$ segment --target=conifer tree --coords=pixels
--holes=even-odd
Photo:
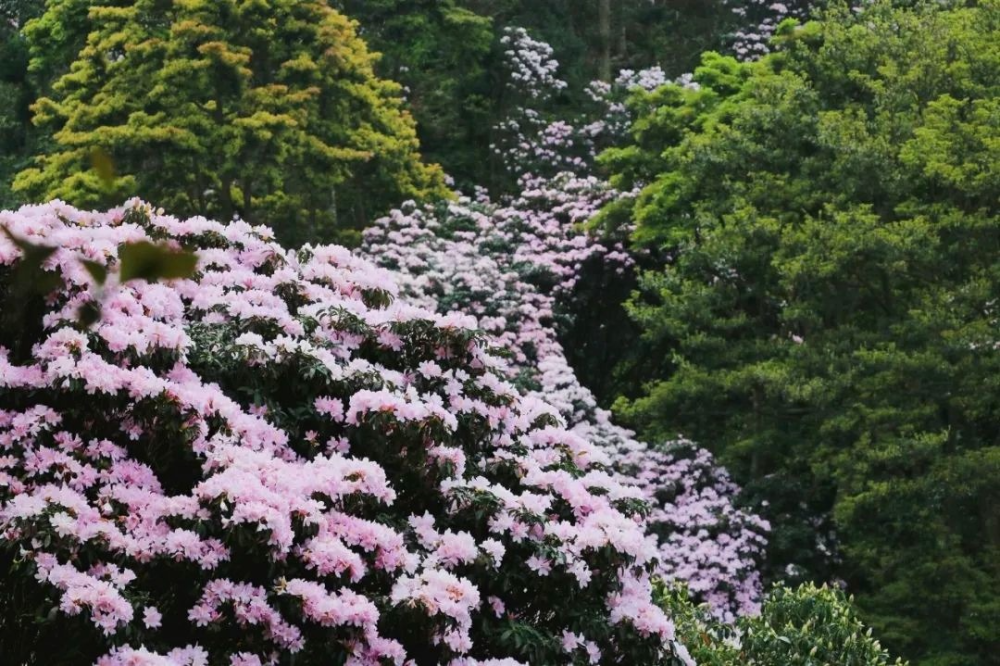
[[[414,122],[403,108],[398,86],[374,76],[375,57],[356,34],[355,24],[321,1],[185,0],[169,3],[155,0],[91,0],[85,21],[71,25],[86,40],[69,70],[35,106],[35,122],[52,132],[52,146],[16,178],[15,189],[34,199],[60,198],[79,206],[98,207],[138,194],[181,214],[202,214],[225,219],[238,215],[252,222],[271,224],[288,242],[330,237],[335,229],[356,228],[400,200],[444,193],[440,169],[421,163]],[[26,28],[36,68],[48,67],[55,47],[72,48],[74,39],[65,35],[64,13],[81,5],[80,0],[50,1],[45,14]]]

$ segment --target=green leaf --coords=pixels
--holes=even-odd
[[[99,286],[103,286],[106,281],[108,272],[106,266],[94,261],[84,259],[80,262],[87,271]]]
[[[145,241],[121,245],[119,249],[120,271],[120,279],[122,283],[136,279],[140,279],[150,282],[162,280],[190,278],[194,274],[198,256],[190,252],[153,244]]]
[[[90,154],[90,161],[94,171],[105,187],[110,187],[114,180],[115,176],[114,162],[110,156],[103,148],[97,147],[92,150]]]
[[[100,321],[102,314],[101,306],[96,302],[91,301],[85,303],[78,308],[77,316],[78,322],[85,328],[89,328]]]
[[[20,265],[25,266],[30,269],[39,268],[50,257],[54,254],[57,248],[49,246],[37,245],[16,236],[5,227],[3,231],[13,244],[20,249],[23,255]]]
[[[43,264],[57,251],[55,247],[34,244],[11,233],[8,229],[4,228],[3,232],[22,253],[22,259],[17,263],[13,279],[13,285],[16,291],[23,295],[33,294],[47,294],[59,286],[61,279],[59,274],[43,270]]]

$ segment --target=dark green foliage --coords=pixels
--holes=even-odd
[[[429,161],[443,164],[464,188],[489,180],[489,135],[493,116],[491,112],[492,90],[490,68],[495,39],[493,23],[489,19],[462,7],[453,0],[338,0],[332,3],[361,24],[360,35],[382,55],[377,69],[382,75],[405,86],[409,107],[417,118],[422,150]]]
[[[739,17],[733,13],[731,5],[715,0],[616,0],[609,3],[610,33],[609,55],[612,74],[623,68],[640,69],[658,64],[674,77],[692,70],[703,51],[724,48],[730,40],[732,32],[742,26]],[[462,4],[479,13],[493,17],[499,26],[514,25],[526,28],[534,35],[552,45],[572,84],[578,86],[601,76],[602,40],[600,16],[602,0],[551,0],[542,4],[526,0],[461,0]]]
[[[638,224],[634,240],[661,258],[666,268],[646,273],[629,309],[644,331],[645,386],[618,409],[653,439],[681,432],[718,450],[775,524],[771,574],[815,577],[842,576],[886,644],[926,666],[978,666],[997,663],[1000,640],[1000,452],[998,444],[1000,356],[996,302],[1000,292],[1000,2],[988,0],[966,9],[923,4],[902,11],[880,1],[857,18],[847,10],[834,10],[823,24],[782,27],[780,52],[752,65],[709,54],[697,74],[700,91],[669,87],[637,98],[633,144],[603,157],[621,188],[647,183],[638,199],[606,210],[599,223],[614,226],[632,217]],[[824,515],[834,517],[844,559],[818,558],[827,531]]]
[[[577,284],[565,308],[567,313],[557,319],[556,328],[569,362],[581,383],[591,391],[601,406],[608,407],[621,392],[630,385],[634,371],[629,373],[630,363],[619,363],[625,358],[637,361],[636,353],[641,353],[642,347],[636,344],[641,330],[627,315],[625,304],[631,291],[636,285],[634,270],[619,272],[600,257],[584,263],[580,270]],[[621,374],[615,372],[615,367],[622,365]]]
[[[0,312],[0,348],[9,349],[16,358],[27,355],[41,329],[41,319],[45,310],[45,297],[62,283],[53,273],[44,270],[43,265],[55,253],[55,248],[36,245],[10,234],[5,228],[1,231],[22,251],[24,259],[15,267],[0,267],[0,295],[7,305]]]
[[[361,36],[383,56],[378,68],[381,75],[406,85],[425,155],[432,161],[442,164],[460,187],[487,186],[497,192],[506,192],[512,186],[489,146],[496,140],[491,130],[520,100],[512,99],[505,84],[500,38],[508,27],[524,27],[534,37],[551,44],[560,63],[560,76],[569,83],[567,91],[552,102],[561,117],[571,117],[588,103],[583,93],[589,81],[616,75],[621,68],[640,69],[659,65],[673,78],[692,70],[703,51],[727,49],[736,31],[753,26],[733,12],[733,5],[717,0],[620,0],[553,0],[538,2],[531,0],[336,0],[333,4],[361,24]],[[601,4],[608,7],[607,35],[601,28]]]
[[[42,0],[0,0],[0,210],[16,207],[17,199],[10,188],[14,174],[26,164],[33,138],[30,126],[30,105],[35,95],[35,87],[29,79],[28,68],[29,61],[27,44],[20,33],[20,27],[40,13],[44,4]]]

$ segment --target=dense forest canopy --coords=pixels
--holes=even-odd
[[[1000,663],[1000,414],[997,300],[1000,290],[1000,0],[99,0],[0,0],[0,655],[13,665],[210,666],[619,664],[809,666],[991,666]]]
[[[668,86],[632,99],[638,113],[633,144],[605,153],[601,161],[615,173],[611,183],[625,190],[640,184],[639,196],[607,207],[597,223],[636,222],[634,241],[668,257],[663,267],[645,273],[628,309],[643,328],[645,389],[618,409],[648,437],[679,432],[713,445],[752,492],[789,517],[796,535],[810,512],[834,515],[843,559],[837,568],[887,640],[952,664],[970,654],[986,660],[996,643],[1000,595],[998,573],[996,395],[995,294],[1000,239],[997,159],[1000,106],[1000,6],[986,2],[980,7],[943,12],[925,7],[903,13],[882,5],[869,10],[859,25],[844,10],[828,15],[826,23],[781,30],[778,52],[753,63],[708,56],[695,74],[697,90]],[[776,554],[774,565],[807,564],[815,544],[788,538],[773,544],[802,550]]]
[[[754,0],[698,2],[563,0],[541,3],[507,0],[337,0],[328,4],[358,22],[362,39],[381,56],[375,67],[380,76],[404,86],[428,163],[438,163],[464,187],[485,186],[496,192],[508,192],[512,186],[489,147],[493,142],[493,130],[520,101],[505,87],[501,38],[508,27],[522,27],[552,47],[574,92],[558,101],[567,114],[585,99],[582,92],[592,79],[612,79],[622,69],[638,70],[658,65],[672,78],[691,71],[704,51],[723,50],[752,55],[762,52],[768,35],[783,17],[804,15],[805,2],[765,3]],[[0,165],[0,188],[10,188],[11,175],[21,168],[33,150],[25,142],[31,133],[29,103],[49,92],[74,61],[92,28],[86,19],[89,6],[104,4],[93,0],[67,0],[53,4],[38,0],[4,0],[5,47],[15,51],[0,79],[18,104],[4,107],[1,125],[11,156],[9,166]],[[47,5],[50,17],[34,28],[37,41],[44,42],[29,67],[25,36],[17,29],[41,14]],[[364,225],[386,210],[378,208],[356,214],[347,224]],[[25,195],[11,196],[0,191],[9,205],[25,200]]]
[[[806,3],[791,0],[785,3],[766,3],[755,0],[710,1],[692,0],[554,0],[541,3],[521,0],[340,0],[334,3],[360,22],[363,36],[384,56],[378,71],[404,84],[418,123],[423,148],[428,158],[443,165],[464,187],[487,186],[494,192],[503,192],[511,186],[487,148],[495,139],[491,130],[521,101],[504,85],[503,48],[499,41],[507,27],[521,27],[552,47],[570,89],[557,102],[563,112],[572,115],[586,99],[584,89],[591,80],[611,81],[622,70],[638,70],[658,66],[673,78],[692,71],[703,51],[723,50],[749,55],[763,52],[769,34],[783,17],[804,15]]]

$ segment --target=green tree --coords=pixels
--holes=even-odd
[[[696,607],[689,601],[688,592],[682,587],[661,587],[659,591],[661,604],[675,621],[678,637],[699,666],[903,666],[904,662],[892,658],[859,618],[852,599],[836,589],[805,584],[793,589],[780,585],[775,587],[764,601],[760,615],[740,618],[734,626],[721,623],[710,616],[705,607]]]
[[[492,20],[462,7],[454,0],[339,0],[333,4],[359,23],[361,33],[369,45],[381,54],[377,67],[378,74],[404,85],[408,103],[417,121],[421,147],[429,160],[444,165],[449,173],[464,187],[489,182],[489,132],[494,119],[491,112],[493,89],[490,68],[493,62],[495,36]]]
[[[35,92],[28,73],[28,51],[26,43],[20,31],[26,22],[41,12],[43,0],[4,0],[0,5],[0,209],[14,208],[18,202],[10,187],[14,174],[24,166],[33,140],[30,124],[30,105],[34,98]]]
[[[439,169],[421,163],[413,120],[403,108],[398,85],[374,76],[374,57],[358,37],[353,23],[321,1],[180,0],[169,4],[155,0],[110,1],[50,0],[45,13],[25,28],[31,49],[33,71],[51,71],[83,42],[69,70],[52,85],[51,93],[34,104],[35,122],[51,134],[51,148],[38,155],[35,166],[20,172],[13,187],[33,200],[60,198],[78,206],[101,207],[138,195],[184,215],[199,214],[227,219],[237,214],[251,222],[269,224],[291,242],[329,238],[336,230],[356,229],[401,200],[445,194]]]
[[[645,384],[617,408],[652,438],[681,433],[716,446],[777,527],[772,542],[772,575],[846,579],[863,612],[892,648],[928,666],[996,665],[1000,647],[1000,402],[997,389],[1000,361],[996,304],[1000,289],[1000,2],[987,0],[970,7],[918,3],[906,10],[879,1],[858,16],[846,9],[831,10],[822,23],[781,27],[778,52],[752,65],[709,54],[696,74],[699,90],[671,86],[633,100],[639,114],[632,144],[602,158],[620,188],[644,185],[640,196],[607,209],[598,223],[613,226],[635,220],[635,241],[661,258],[663,268],[646,273],[629,309],[644,331]],[[828,546],[826,516],[833,516],[843,559],[814,557]]]
[[[744,23],[733,11],[734,4],[716,0],[615,0],[552,0],[542,3],[525,0],[458,0],[460,4],[479,14],[492,18],[498,31],[507,26],[525,27],[536,37],[551,44],[563,65],[571,88],[578,89],[591,80],[615,75],[622,68],[637,69],[659,65],[671,76],[678,76],[690,71],[697,64],[699,55],[707,49],[723,49],[730,40],[730,34]]]

